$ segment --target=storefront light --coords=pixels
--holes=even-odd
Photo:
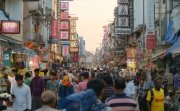
[[[33,65],[33,61],[29,61],[29,65],[32,66]]]

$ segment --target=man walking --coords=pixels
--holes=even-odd
[[[113,111],[136,111],[136,101],[130,97],[125,95],[124,91],[126,87],[125,79],[122,77],[118,77],[120,78],[115,79],[114,84],[116,85],[114,85],[116,92],[115,90],[115,94],[106,100],[106,104],[110,106],[111,107]]]
[[[19,74],[18,73],[15,77],[16,83],[17,81],[17,86],[14,86],[12,89],[13,105],[13,107],[14,111],[30,111],[31,109],[31,101],[32,103],[31,98],[31,94],[29,86],[28,86],[25,84],[23,84],[23,76]]]
[[[30,87],[31,86],[32,101],[32,109],[33,111],[41,107],[42,103],[41,105],[41,100],[40,99],[41,95],[43,92],[45,88],[44,80],[40,77],[39,76],[39,71],[40,71],[38,68],[34,70],[35,76],[32,80],[31,83]]]

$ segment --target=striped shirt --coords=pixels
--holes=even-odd
[[[107,98],[111,97],[114,93],[115,92],[113,88],[114,87],[105,87],[103,93],[102,102],[104,103]]]
[[[114,95],[106,100],[106,104],[110,106],[111,107],[113,111],[136,111],[136,105],[137,107],[136,102],[136,101],[130,97],[126,96],[126,94],[114,94]]]

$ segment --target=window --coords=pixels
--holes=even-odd
[[[3,10],[4,12],[5,8],[5,0],[0,0],[0,10]]]

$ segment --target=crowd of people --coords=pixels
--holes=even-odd
[[[2,111],[55,111],[60,110],[65,111],[177,111],[173,102],[174,92],[180,89],[180,70],[175,74],[173,80],[175,85],[171,87],[168,86],[169,79],[163,70],[158,71],[156,70],[152,71],[140,70],[134,73],[130,72],[122,72],[122,69],[118,72],[113,69],[99,69],[101,68],[93,69],[82,68],[70,69],[63,69],[57,68],[53,66],[50,70],[42,70],[38,68],[34,69],[33,72],[29,71],[24,74],[19,74],[17,69],[13,68],[9,74],[3,74],[1,78],[0,103],[0,107]],[[39,76],[40,72],[44,72],[44,76]],[[83,102],[77,102],[79,101],[85,101]],[[78,103],[82,105],[78,105],[76,104]],[[75,110],[79,106],[79,109]]]

